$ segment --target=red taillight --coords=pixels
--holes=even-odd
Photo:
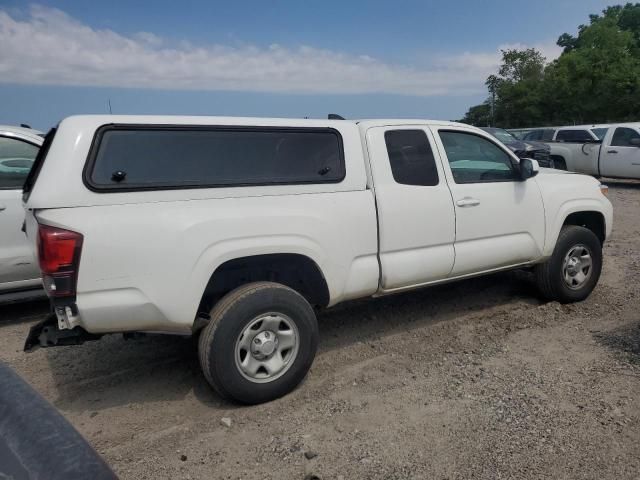
[[[42,272],[45,289],[50,296],[70,296],[75,295],[78,268],[83,240],[83,236],[79,233],[55,227],[40,224],[38,230],[38,253],[40,268]]]

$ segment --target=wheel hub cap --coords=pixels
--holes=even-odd
[[[592,256],[590,250],[584,245],[577,245],[570,248],[563,261],[563,279],[566,285],[572,289],[579,289],[588,281],[591,276],[592,270]]]
[[[257,383],[266,383],[274,380],[286,373],[294,362],[299,348],[299,336],[296,324],[290,317],[281,313],[267,313],[259,316],[250,321],[240,334],[236,342],[235,351],[235,362],[239,371],[247,380]]]
[[[270,356],[275,352],[278,342],[276,334],[270,331],[264,331],[254,336],[252,343],[251,352],[255,359],[265,359]]]
[[[571,257],[568,262],[567,269],[568,273],[572,276],[575,276],[580,270],[581,272],[581,262],[579,258],[575,257]]]

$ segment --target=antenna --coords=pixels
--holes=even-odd
[[[329,114],[328,115],[328,119],[331,120],[346,120],[341,116],[337,114],[331,113]]]
[[[109,114],[112,114],[112,110],[110,97],[108,100]]]

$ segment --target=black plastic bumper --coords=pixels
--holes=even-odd
[[[50,347],[59,346],[78,345],[88,341],[101,339],[101,335],[90,334],[80,327],[68,330],[59,330],[56,315],[52,313],[44,320],[36,324],[31,327],[24,345],[24,351],[29,352],[41,347]]]

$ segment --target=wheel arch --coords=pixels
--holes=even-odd
[[[596,211],[586,210],[584,211],[577,211],[570,214],[565,218],[562,226],[571,225],[582,226],[592,231],[598,238],[602,246],[606,238],[606,223],[603,213]]]
[[[306,255],[298,253],[268,253],[242,256],[228,260],[220,264],[211,274],[204,288],[198,309],[199,313],[208,313],[218,300],[229,292],[242,285],[259,281],[269,281],[285,285],[301,294],[313,306],[324,307],[330,304],[330,293],[328,283],[321,269],[313,259]]]
[[[550,144],[550,158],[554,159],[554,161],[559,160],[563,161],[567,170],[571,171],[573,166],[572,151],[568,148],[562,145],[555,143]]]
[[[566,225],[573,225],[582,226],[592,231],[597,237],[602,245],[606,239],[608,229],[606,213],[602,208],[599,202],[586,200],[576,200],[565,204],[558,213],[555,221],[550,229],[547,233],[547,240],[545,243],[545,257],[551,256],[557,242],[562,227]]]

